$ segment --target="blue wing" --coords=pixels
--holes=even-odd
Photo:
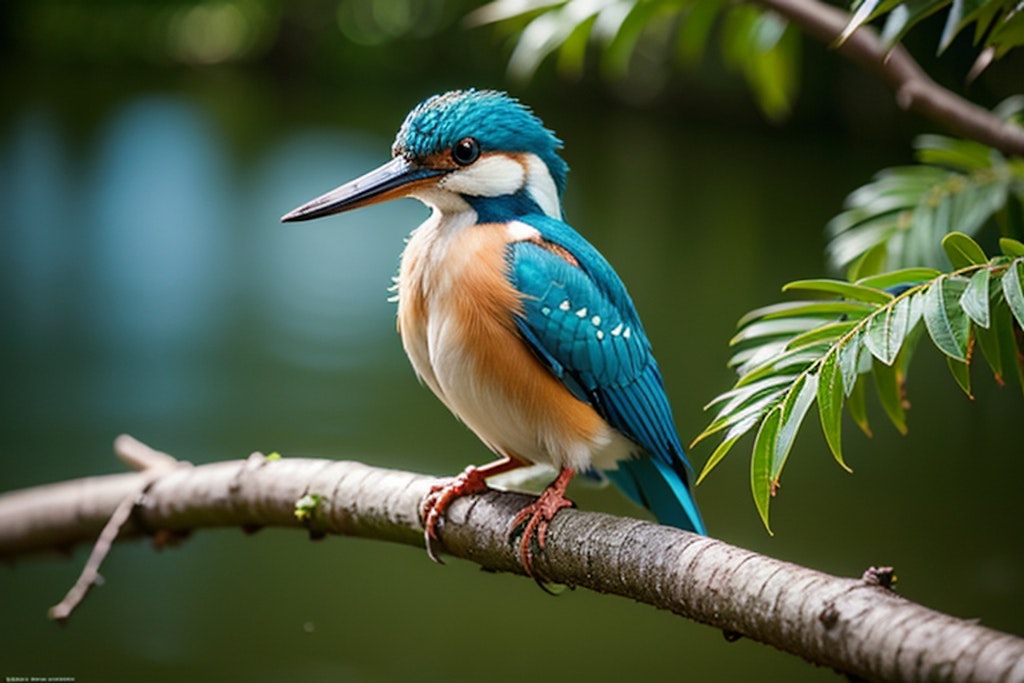
[[[678,438],[660,372],[634,306],[617,274],[597,250],[566,224],[542,215],[519,219],[537,228],[546,243],[558,246],[554,250],[528,240],[509,245],[509,280],[523,296],[523,313],[515,320],[521,333],[534,352],[576,397],[589,403],[612,426],[642,448],[639,457],[620,463],[619,469],[604,473],[636,502],[649,508],[661,522],[705,534],[703,523],[688,488],[688,465]],[[573,264],[560,250],[572,256]]]

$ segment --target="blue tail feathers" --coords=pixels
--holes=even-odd
[[[686,482],[686,471],[681,472],[659,459],[650,456],[619,462],[619,469],[602,472],[631,499],[651,511],[660,523],[706,535],[705,526]],[[686,467],[680,462],[680,468]]]

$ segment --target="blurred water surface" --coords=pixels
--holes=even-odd
[[[218,82],[106,86],[84,115],[59,81],[13,97],[0,120],[0,281],[3,402],[1,488],[9,489],[122,469],[109,452],[111,440],[125,431],[193,463],[241,457],[252,451],[362,460],[373,464],[449,474],[490,456],[413,377],[394,330],[394,305],[386,301],[404,236],[427,214],[415,201],[396,202],[300,226],[280,225],[280,214],[387,159],[392,132],[424,90],[395,107],[396,94],[309,93],[292,107],[272,84]],[[86,555],[26,560],[3,570],[0,592],[0,675],[69,675],[79,680],[495,680],[744,680],[833,680],[835,676],[751,642],[726,643],[720,633],[626,601],[576,591],[552,600],[527,580],[484,574],[465,562],[438,567],[414,549],[336,537],[312,544],[299,533],[270,530],[251,536],[229,530],[197,534],[178,549],[157,553],[141,542],[116,547],[103,569],[106,579],[63,629],[45,620],[46,609],[71,585]],[[569,218],[610,258],[630,287],[659,355],[685,443],[705,425],[701,406],[730,383],[726,345],[736,319],[750,308],[777,300],[786,280],[823,275],[821,228],[847,193],[881,166],[906,160],[885,143],[821,130],[776,129],[681,120],[666,109],[641,110],[549,92],[529,101],[565,141],[572,171],[566,201]],[[812,420],[798,441],[773,508],[774,538],[762,531],[749,496],[745,447],[737,450],[697,492],[711,532],[726,540],[827,571],[856,576],[871,563],[895,565],[901,592],[928,605],[1024,634],[1024,528],[1019,483],[1024,477],[1017,423],[1024,408],[1020,395],[976,371],[976,400],[960,395],[936,354],[922,352],[910,378],[911,434],[900,438],[874,410],[875,438],[869,441],[847,424],[848,460],[857,472],[847,476],[831,460]],[[613,490],[574,490],[580,507],[641,515]],[[698,468],[711,450],[703,445],[690,455]]]

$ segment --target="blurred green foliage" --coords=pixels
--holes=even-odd
[[[870,182],[851,193],[846,200],[844,210],[829,222],[827,254],[832,267],[837,270],[846,269],[850,279],[854,280],[886,271],[917,266],[946,269],[950,264],[942,245],[943,238],[954,230],[973,236],[984,235],[992,245],[996,235],[1018,239],[1024,238],[1024,160],[1006,156],[980,143],[935,135],[923,135],[914,140],[917,164],[881,170]]]
[[[401,40],[428,40],[457,18],[461,10],[454,2],[442,0],[348,0],[336,3],[272,0],[212,0],[203,2],[174,0],[143,2],[135,0],[109,0],[87,3],[70,0],[42,0],[38,2],[11,3],[5,12],[18,30],[11,35],[9,48],[38,59],[78,59],[96,63],[137,62],[160,64],[206,65],[254,62],[286,55],[291,49],[319,49],[321,41],[332,41],[338,51],[349,46],[377,46]],[[299,45],[307,38],[314,38],[313,45]]]
[[[878,170],[912,163],[909,141],[923,125],[898,113],[889,91],[827,52],[740,5],[639,3],[653,18],[626,16],[607,56],[591,39],[597,27],[584,22],[526,84],[505,77],[523,22],[470,27],[461,21],[480,4],[463,0],[237,1],[11,0],[0,4],[0,196],[6,212],[0,238],[4,381],[4,489],[120,470],[108,450],[113,435],[127,430],[178,456],[201,462],[243,456],[255,448],[448,474],[489,455],[416,381],[401,352],[385,290],[404,236],[423,216],[421,207],[398,203],[296,230],[276,223],[284,210],[381,162],[406,110],[429,93],[466,85],[511,89],[558,131],[573,169],[565,204],[573,223],[611,259],[628,284],[655,345],[682,434],[698,434],[709,389],[734,382],[723,343],[738,312],[756,308],[787,279],[824,270],[821,230],[847,194]],[[835,675],[749,642],[726,643],[717,632],[624,601],[578,592],[553,601],[525,581],[481,573],[463,562],[439,568],[413,549],[334,538],[312,545],[300,534],[267,530],[254,537],[211,530],[158,557],[145,545],[120,545],[104,566],[107,580],[64,631],[45,621],[45,608],[72,584],[85,555],[17,565],[0,582],[3,674],[70,674],[82,680],[400,680],[435,675],[474,680],[665,678],[685,672],[689,680],[832,680]],[[913,383],[917,424],[906,438],[882,429],[871,441],[847,434],[842,456],[858,473],[852,480],[823,456],[830,444],[810,433],[793,442],[784,500],[772,503],[774,538],[764,534],[742,482],[750,470],[736,458],[724,459],[696,491],[713,534],[743,546],[843,575],[858,576],[867,564],[896,564],[902,593],[931,606],[1020,634],[1024,593],[1019,438],[1005,427],[1020,416],[1021,395],[977,380],[965,402],[948,379],[944,356],[921,353]],[[968,86],[963,79],[978,55],[965,32],[935,58],[944,18],[938,11],[904,38],[935,78],[989,107],[1021,89],[1019,52],[1011,51]],[[573,490],[580,507],[642,516],[612,490]],[[787,75],[760,94],[746,69]],[[976,235],[990,255],[998,210]],[[510,654],[495,645],[495,634],[515,633],[519,649]],[[946,174],[976,176],[924,158]],[[743,57],[779,51],[763,63]]]
[[[569,0],[564,2],[496,0],[471,13],[467,19],[471,25],[496,23],[519,34],[509,62],[509,75],[518,80],[530,79],[548,56],[557,53],[558,69],[563,76],[577,77],[585,67],[588,43],[596,44],[601,71],[607,78],[621,80],[653,61],[667,62],[677,68],[695,69],[700,66],[708,46],[716,36],[724,68],[742,75],[766,116],[776,121],[789,115],[799,82],[800,44],[797,32],[775,13],[761,11],[751,4],[725,3],[720,0],[608,0],[603,1]]]
[[[845,39],[859,27],[873,20],[885,17],[881,32],[883,40],[890,46],[894,45],[905,37],[909,31],[933,14],[946,12],[938,47],[940,53],[946,50],[960,33],[973,25],[973,43],[986,51],[991,50],[991,55],[984,57],[984,65],[992,59],[1002,58],[1011,50],[1024,44],[1024,11],[1019,3],[1008,0],[856,0],[853,5],[853,17],[842,35]]]

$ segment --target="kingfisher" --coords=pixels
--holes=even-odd
[[[563,144],[528,107],[502,91],[467,89],[432,96],[413,108],[398,131],[389,162],[287,213],[281,221],[304,221],[403,197],[416,198],[432,210],[428,218],[411,232],[401,257],[397,282],[397,324],[404,349],[420,379],[498,458],[481,466],[473,465],[430,490],[421,509],[427,552],[434,559],[446,508],[458,497],[487,490],[488,478],[536,464],[547,464],[560,472],[551,484],[513,519],[507,538],[522,530],[518,553],[525,572],[539,581],[533,565],[534,547],[543,552],[547,528],[558,511],[573,504],[565,496],[570,481],[579,473],[610,479],[632,500],[650,510],[659,522],[701,534],[707,533],[689,486],[690,472],[676,429],[659,368],[634,305],[620,277],[598,250],[565,221],[562,202],[569,167],[559,154]]]

